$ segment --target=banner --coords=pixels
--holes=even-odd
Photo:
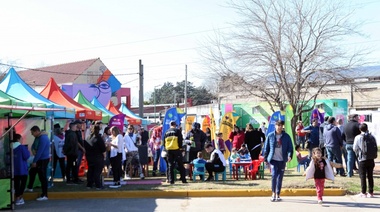
[[[285,121],[285,116],[282,111],[278,111],[274,112],[270,118],[268,125],[268,127],[266,132],[266,136],[267,138],[268,134],[275,131],[275,125],[276,121],[281,120]]]
[[[202,124],[202,131],[206,133],[207,128],[210,128],[210,120],[209,116],[205,116],[207,117],[204,117]]]
[[[209,115],[210,119],[210,123],[211,139],[212,141],[215,140],[216,126],[214,114],[212,109],[210,106],[210,113]]]
[[[320,124],[324,122],[324,111],[317,108],[315,108],[312,112],[310,118],[310,125],[312,122],[312,120],[317,119],[318,119],[318,123]]]
[[[121,133],[123,133],[124,122],[126,115],[122,113],[119,114],[114,116],[110,119],[109,124],[110,127],[114,126],[119,128]]]
[[[175,121],[177,124],[177,126],[180,126],[181,121],[182,117],[186,114],[179,108],[173,107],[169,109],[166,112],[163,123],[162,128],[162,137],[160,138],[164,139],[164,136],[166,132],[170,127],[170,123],[171,121]],[[160,159],[160,172],[162,173],[166,173],[166,164],[163,158],[161,156]],[[162,142],[164,142],[163,139]]]
[[[297,167],[298,163],[297,157],[296,156],[296,152],[294,149],[293,131],[291,124],[291,121],[294,115],[292,106],[288,104],[285,110],[285,131],[290,137],[292,141],[292,145],[293,153],[292,159],[291,161],[287,163],[287,167],[290,168],[292,168]]]
[[[186,118],[185,131],[186,133],[190,131],[192,128],[192,123],[195,122],[195,116],[191,115],[188,115]]]
[[[230,156],[230,154],[232,146],[232,142],[233,141],[229,140],[229,134],[233,131],[234,125],[235,125],[237,120],[240,117],[238,116],[233,116],[235,115],[231,112],[227,112],[222,118],[220,125],[219,132],[223,133],[223,141],[224,139],[226,149],[224,155],[226,159]]]

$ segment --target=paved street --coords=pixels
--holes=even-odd
[[[127,199],[88,199],[66,200],[51,200],[43,202],[31,201],[27,201],[24,205],[15,207],[17,211],[34,211],[38,212],[43,211],[52,211],[56,212],[63,211],[84,211],[88,212],[107,211],[127,211],[131,212],[135,211],[144,212],[162,211],[166,212],[171,211],[192,211],[196,212],[213,211],[218,211],[222,212],[227,211],[274,211],[278,212],[285,211],[294,211],[298,209],[306,212],[321,211],[332,211],[336,212],[343,211],[347,212],[352,211],[379,211],[380,207],[380,198],[360,198],[353,196],[326,196],[323,206],[316,203],[316,197],[293,196],[291,197],[283,197],[282,202],[270,202],[268,197],[255,197],[249,198],[245,197],[241,198],[236,197],[218,198],[173,198],[169,199],[165,198],[143,198],[135,199],[131,198]]]

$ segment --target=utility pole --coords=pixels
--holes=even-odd
[[[143,117],[143,109],[144,107],[143,102],[144,98],[143,91],[143,79],[144,81],[143,72],[143,65],[141,59],[139,61],[139,115],[142,119]]]
[[[187,128],[186,127],[187,111],[187,65],[185,65],[185,84],[184,93],[185,105],[185,109],[184,113],[185,111],[184,121],[185,125],[184,123],[183,129]]]

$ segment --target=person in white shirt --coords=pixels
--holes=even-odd
[[[129,169],[133,167],[133,161],[136,161],[136,164],[138,164],[138,171],[140,178],[140,179],[144,179],[145,177],[143,173],[142,172],[142,167],[140,163],[138,149],[135,144],[136,134],[134,134],[134,129],[133,125],[129,125],[125,134],[124,139],[125,144],[126,160],[124,168],[125,174],[125,179],[130,179],[130,176],[127,174]]]
[[[205,165],[205,167],[209,175],[207,179],[204,181],[209,181],[213,180],[213,172],[222,172],[225,170],[226,162],[226,161],[223,154],[220,150],[214,148],[211,143],[207,143],[209,144],[206,144],[205,149],[207,153],[211,153],[210,158]]]
[[[114,184],[109,187],[111,188],[117,188],[121,187],[120,181],[121,175],[121,168],[122,154],[124,147],[124,141],[123,137],[120,133],[120,131],[118,127],[113,126],[111,129],[111,142],[106,142],[108,143],[106,144],[111,146],[110,155],[110,160],[112,168],[113,176],[113,180]]]

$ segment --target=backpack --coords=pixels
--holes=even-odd
[[[375,138],[369,133],[362,136],[362,143],[360,147],[360,154],[361,158],[369,159],[373,159],[377,158],[377,153],[378,149],[377,144]]]

